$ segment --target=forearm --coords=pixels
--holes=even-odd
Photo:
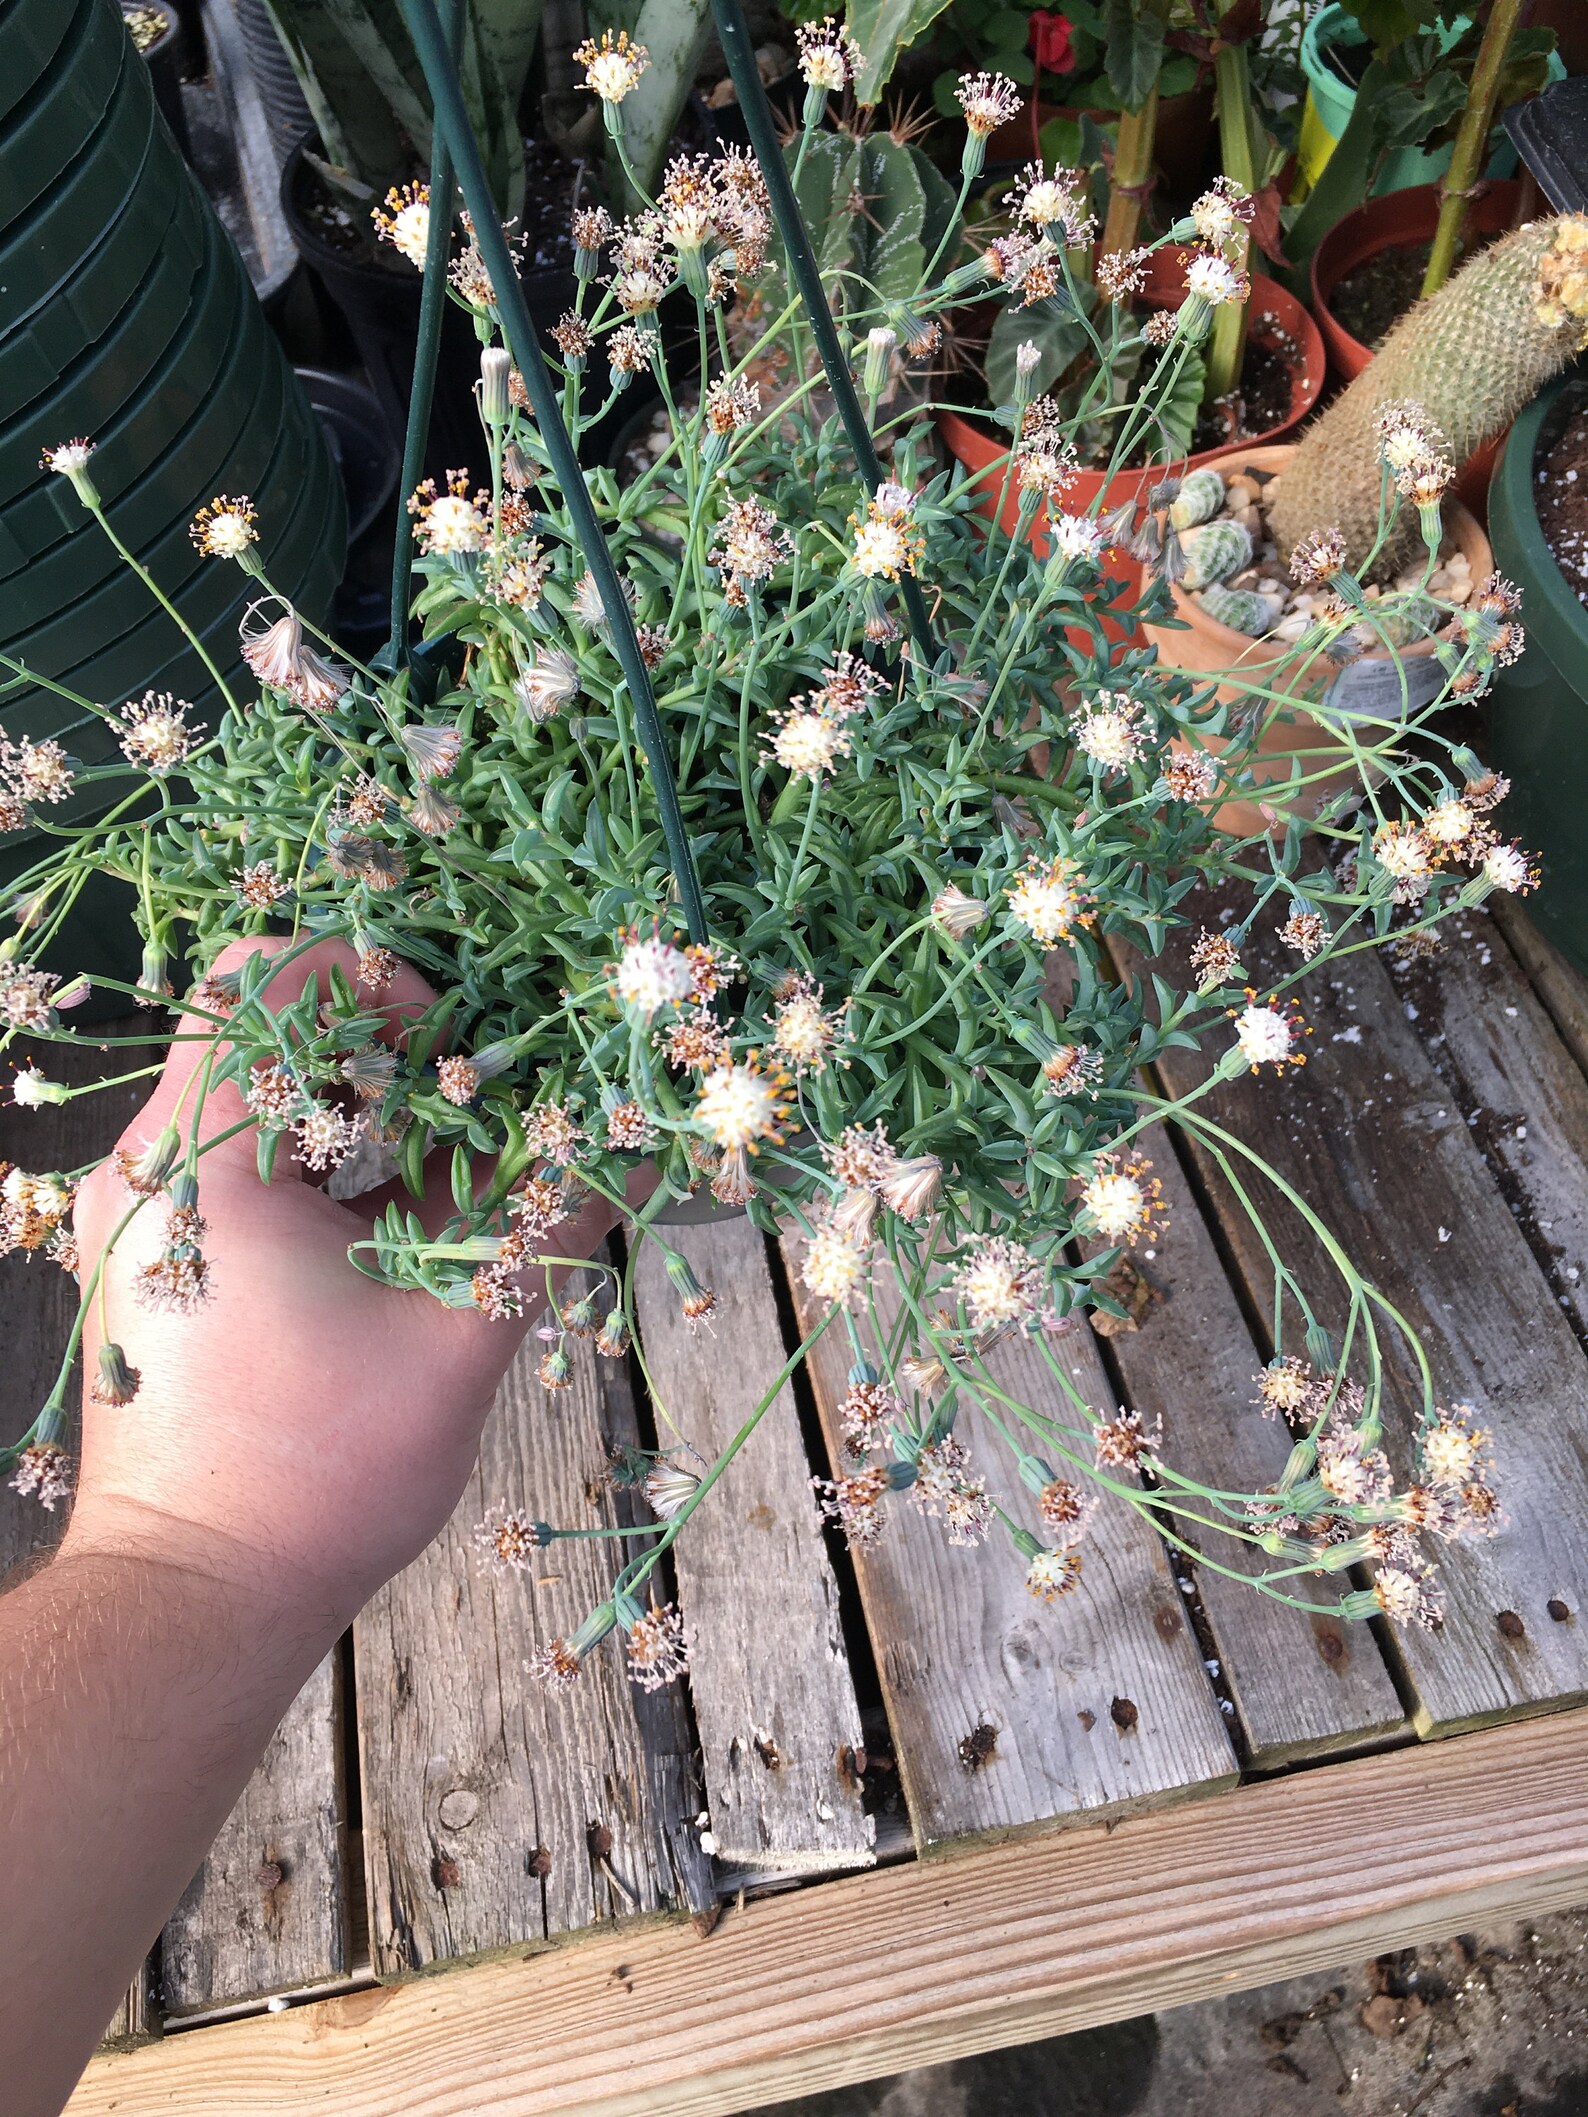
[[[0,1940],[7,1971],[0,1983],[0,2048],[7,2060],[6,2109],[16,2117],[51,2117],[60,2109],[144,1955],[204,1856],[283,1713],[336,1634],[328,1613],[310,1618],[274,1594],[256,1565],[225,1582],[175,1550],[75,1548],[70,1538],[60,1557],[0,1599]]]

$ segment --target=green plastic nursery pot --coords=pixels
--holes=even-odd
[[[17,315],[0,350],[0,407],[21,407],[51,389],[70,365],[102,336],[125,307],[160,252],[168,246],[182,249],[197,267],[201,253],[204,224],[193,187],[180,183],[164,137],[150,128],[144,162],[126,197],[126,203],[87,256],[73,259],[64,275],[44,292],[29,313]],[[142,179],[151,156],[156,160],[151,182]]]
[[[129,81],[139,63],[117,9],[105,6],[102,0],[78,0],[71,29],[52,63],[27,96],[6,118],[6,184],[3,209],[8,220],[16,217],[41,195],[127,101],[124,77]]]
[[[73,10],[66,0],[11,0],[0,22],[4,37],[5,68],[0,75],[0,120],[24,99],[54,59],[73,24]]]
[[[1568,377],[1541,394],[1514,423],[1490,487],[1489,522],[1497,569],[1520,589],[1527,646],[1519,661],[1496,672],[1491,696],[1493,762],[1513,783],[1501,820],[1539,858],[1543,881],[1527,907],[1535,922],[1579,969],[1588,972],[1588,671],[1588,613],[1554,559],[1540,527],[1534,498],[1536,467],[1588,398],[1588,378]]]
[[[248,492],[276,458],[288,463],[292,502],[308,484],[311,461],[328,493],[334,482],[321,432],[255,302],[242,263],[156,114],[146,68],[132,65],[75,159],[0,226],[0,285],[26,291],[0,335],[0,377],[39,379],[51,352],[79,347],[40,395],[21,382],[0,394],[0,578],[0,646],[27,645],[41,674],[64,679],[67,664],[104,666],[122,644],[128,655],[126,679],[106,687],[133,695],[147,593],[118,570],[114,554],[66,481],[40,467],[42,450],[80,434],[95,442],[93,475],[116,533],[135,553],[163,558],[162,577],[179,602],[192,588],[198,622],[207,624],[215,590],[179,543],[195,510],[217,491]],[[79,0],[70,34],[27,96],[0,125],[0,214],[20,197],[12,169],[34,140],[39,114],[84,52],[107,39],[118,64],[132,51],[116,0]],[[340,562],[341,510],[329,498],[319,529]],[[107,292],[106,272],[125,284],[140,249],[148,262],[117,308]],[[0,12],[0,50],[10,16]]]
[[[94,476],[106,512],[122,539],[135,545],[146,524],[171,522],[203,487],[215,486],[241,422],[239,412],[249,376],[276,375],[284,396],[291,381],[284,362],[264,359],[249,322],[256,305],[245,273],[234,258],[227,272],[215,275],[206,299],[191,309],[153,386],[133,395],[96,437]],[[35,455],[33,484],[14,500],[0,507],[0,579],[23,568],[70,537],[86,550],[84,512],[69,483],[46,470]]]
[[[190,519],[215,493],[248,494],[259,507],[260,554],[277,587],[317,622],[328,612],[346,551],[343,491],[318,424],[261,312],[235,248],[177,152],[123,23],[118,0],[0,0],[0,290],[0,648],[92,703],[113,707],[152,688],[186,697],[210,726],[223,706],[200,659],[114,552],[65,479],[41,468],[41,451],[80,435],[95,443],[91,473],[115,532],[147,567],[242,697],[253,695],[239,654],[238,623],[259,586],[234,565],[200,559],[187,536]],[[58,736],[85,763],[114,754],[115,733],[97,716],[40,684],[10,690],[0,704],[0,733]],[[37,859],[41,835],[27,830],[0,843],[0,884]],[[119,913],[104,938],[124,976],[136,972],[136,939]],[[85,820],[113,795],[93,783],[48,821]]]

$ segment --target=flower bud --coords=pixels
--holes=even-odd
[[[1034,393],[1034,377],[1041,360],[1040,348],[1030,340],[1021,343],[1017,349],[1015,363],[1015,403],[1022,407],[1029,402]]]
[[[897,345],[897,334],[888,326],[877,326],[869,332],[866,343],[863,372],[863,387],[870,397],[879,397],[887,384],[892,357]]]
[[[503,348],[492,345],[483,347],[480,358],[480,408],[485,424],[492,429],[505,425],[508,417],[508,380],[511,364],[509,353]]]

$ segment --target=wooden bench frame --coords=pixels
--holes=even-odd
[[[1588,1899],[1588,1708],[1268,1779],[1109,1825],[1081,1826],[826,1883],[729,1908],[707,1938],[674,1919],[203,2029],[95,2060],[69,2107],[69,2117],[250,2117],[392,2117],[701,2117],[1115,2020],[1454,1934],[1477,1922],[1542,1913]]]

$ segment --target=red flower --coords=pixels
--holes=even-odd
[[[1071,23],[1062,13],[1038,9],[1031,13],[1028,46],[1038,70],[1057,75],[1067,75],[1074,70],[1076,62],[1071,40]]]

